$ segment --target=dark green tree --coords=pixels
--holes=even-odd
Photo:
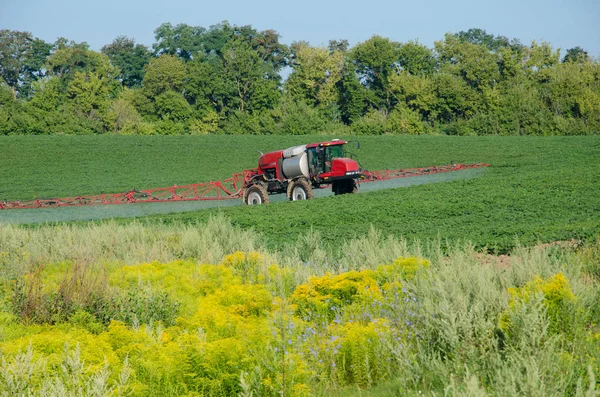
[[[347,64],[342,73],[342,78],[337,82],[338,96],[338,104],[340,112],[340,116],[343,123],[349,125],[358,120],[364,115],[367,109],[367,90],[360,82],[353,69],[352,65]]]
[[[31,84],[45,75],[43,66],[51,51],[52,45],[32,36],[30,32],[25,32],[6,30],[0,30],[0,75],[6,84],[18,93],[19,96],[26,97],[30,95]]]
[[[185,95],[189,103],[203,116],[210,108],[219,114],[224,114],[233,104],[235,96],[235,88],[232,81],[226,79],[223,73],[221,59],[215,55],[207,55],[201,59],[197,59],[186,64],[187,72],[185,87]]]
[[[585,61],[589,59],[588,53],[582,48],[578,46],[577,47],[571,48],[567,50],[565,55],[563,58],[562,62],[580,62]]]
[[[236,97],[235,101],[236,107],[242,113],[247,111],[251,112],[272,108],[279,98],[280,94],[278,88],[279,79],[271,77],[274,76],[272,64],[263,62],[258,52],[250,47],[246,40],[237,38],[229,41],[223,49],[222,64],[223,71],[225,78],[232,82],[235,90]]]
[[[108,56],[112,64],[120,70],[119,79],[124,86],[131,87],[135,87],[140,85],[143,79],[145,71],[144,68],[149,62],[151,57],[151,52],[146,46],[139,44],[135,44],[135,40],[124,36],[118,36],[112,43],[102,47],[101,52]]]
[[[338,51],[343,53],[347,52],[349,48],[349,44],[348,40],[344,39],[340,39],[342,40],[329,40],[329,43],[328,48],[331,53]]]
[[[401,44],[379,36],[374,36],[368,40],[355,46],[352,50],[350,56],[352,60],[360,81],[370,92],[372,105],[379,109],[391,110],[394,104],[393,99],[389,94],[388,89],[388,77],[398,66],[399,55],[398,50]]]
[[[491,51],[496,52],[503,48],[511,48],[515,50],[519,50],[523,47],[519,41],[515,39],[511,40],[504,36],[496,36],[489,34],[484,30],[479,28],[472,28],[467,31],[461,31],[453,35],[462,42],[464,42],[479,45],[483,45]]]
[[[153,45],[154,53],[157,57],[164,54],[176,56],[184,60],[191,60],[198,52],[204,52],[204,34],[206,29],[202,27],[196,27],[185,24],[179,24],[175,26],[169,23],[164,23],[154,31],[156,43]]]
[[[424,45],[411,41],[400,46],[398,50],[398,56],[400,67],[405,70],[414,75],[430,74],[436,69],[436,61],[432,51]]]

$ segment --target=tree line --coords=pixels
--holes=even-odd
[[[347,40],[330,40],[328,47],[316,47],[300,41],[286,46],[274,30],[259,31],[251,26],[232,26],[226,21],[208,28],[198,26],[163,24],[155,30],[155,43],[150,48],[122,35],[96,53],[86,43],[77,43],[60,37],[55,43],[48,43],[27,32],[0,30],[0,135],[21,134],[254,134],[299,134],[328,132],[342,134],[557,135],[596,134],[600,132],[600,63],[580,47],[569,49],[562,58],[559,50],[546,43],[523,44],[518,40],[489,34],[480,28],[446,35],[431,48],[414,41],[400,43],[377,35],[350,48]]]

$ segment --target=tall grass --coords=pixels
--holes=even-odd
[[[144,225],[134,222],[127,225],[120,225],[113,221],[94,224],[65,224],[27,228],[0,223],[0,262],[2,271],[29,270],[43,264],[66,261],[71,261],[83,264],[91,264],[102,262],[138,263],[156,261],[167,262],[177,259],[193,258],[203,262],[214,263],[220,261],[225,254],[237,251],[251,251],[257,249],[257,238],[254,232],[232,226],[223,216],[217,215],[203,224],[191,225],[178,224],[162,225]]]
[[[265,249],[260,233],[238,229],[220,215],[201,225],[153,225],[104,223],[27,228],[0,225],[0,353],[0,395],[28,394],[163,395],[452,395],[545,396],[549,395],[598,396],[600,365],[600,241],[583,246],[561,243],[517,248],[508,256],[495,256],[477,250],[469,243],[450,245],[438,240],[422,242],[386,237],[374,229],[367,236],[333,245],[323,244],[318,232],[311,231],[277,251]],[[407,267],[395,258],[428,258],[405,263],[429,264]]]

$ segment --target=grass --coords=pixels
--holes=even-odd
[[[510,257],[499,257],[474,250],[471,244],[457,244],[446,250],[438,241],[411,242],[371,232],[371,236],[347,241],[342,251],[321,244],[315,232],[301,235],[296,243],[278,251],[266,248],[257,235],[236,227],[219,215],[205,224],[169,225],[112,222],[97,224],[48,225],[32,228],[0,224],[0,392],[7,390],[26,395],[202,395],[375,396],[400,395],[597,396],[599,375],[600,331],[598,324],[600,289],[600,240],[582,245],[558,244],[516,248]]]
[[[360,158],[363,167],[370,169],[400,168],[459,162],[486,162],[493,165],[475,178],[364,193],[357,195],[325,198],[301,203],[281,202],[258,208],[239,207],[206,210],[142,218],[146,224],[174,224],[203,222],[221,212],[236,225],[262,234],[267,247],[281,248],[310,231],[317,232],[326,243],[337,245],[347,239],[368,235],[372,225],[385,234],[412,239],[438,239],[451,242],[472,241],[478,246],[502,253],[512,250],[517,239],[524,244],[572,239],[590,240],[600,233],[600,196],[598,192],[600,176],[600,137],[410,137],[384,136],[361,138]],[[135,187],[142,188],[220,179],[255,165],[258,150],[265,151],[300,143],[328,139],[320,136],[290,137],[209,136],[205,137],[7,137],[0,140],[0,151],[10,154],[0,159],[0,168],[6,170],[0,189],[0,197],[14,198],[51,197],[126,190]]]

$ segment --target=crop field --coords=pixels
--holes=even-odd
[[[478,247],[487,247],[490,251],[504,253],[514,248],[518,241],[523,244],[573,239],[594,239],[600,232],[600,139],[596,137],[414,137],[384,136],[361,138],[360,160],[363,167],[371,170],[405,168],[457,162],[489,162],[492,167],[459,177],[460,173],[432,176],[415,186],[367,192],[369,186],[365,183],[363,193],[353,196],[329,197],[302,203],[279,202],[260,208],[245,207],[206,209],[207,203],[175,203],[92,208],[0,211],[0,221],[21,223],[48,221],[141,216],[160,213],[143,219],[147,223],[187,223],[204,222],[216,213],[222,212],[236,225],[252,229],[263,237],[270,247],[282,247],[309,232],[318,233],[323,241],[334,244],[341,240],[366,235],[372,227],[386,234],[413,239],[439,239],[443,241],[471,241]],[[0,184],[0,198],[10,200],[54,197],[127,191],[132,188],[149,188],[223,179],[246,168],[255,167],[259,149],[264,152],[306,142],[329,139],[321,136],[253,137],[241,136],[175,137],[91,137],[52,136],[48,137],[7,137],[0,140],[0,167],[4,174]],[[188,211],[169,215],[165,212]]]
[[[360,160],[363,167],[375,170],[464,162],[487,162],[489,168],[403,180],[392,186],[364,185],[358,195],[326,196],[304,202],[278,201],[259,207],[174,208],[184,203],[167,203],[160,211],[192,211],[156,214],[152,204],[78,208],[87,218],[65,223],[36,224],[51,209],[0,211],[0,395],[197,396],[383,396],[400,395],[597,396],[600,389],[600,188],[600,139],[595,137],[547,138],[460,137],[382,137],[361,139]],[[11,200],[112,192],[220,179],[255,165],[258,150],[267,151],[327,137],[64,137],[0,138],[1,197]],[[66,211],[63,219],[79,219]]]

